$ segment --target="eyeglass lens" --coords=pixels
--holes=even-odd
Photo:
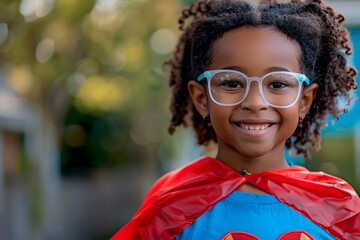
[[[282,73],[275,73],[269,75],[263,79],[261,88],[263,93],[263,96],[267,102],[273,105],[278,106],[287,106],[293,104],[296,100],[298,96],[300,85],[298,79],[294,76],[290,74]],[[211,79],[211,89],[213,98],[218,102],[224,104],[234,104],[243,101],[245,96],[246,91],[248,82],[247,83],[246,77],[239,73],[233,72],[220,72],[213,75]]]

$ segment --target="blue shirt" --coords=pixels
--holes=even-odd
[[[194,222],[183,230],[175,239],[178,240],[204,239],[211,240],[219,240],[232,231],[233,236],[238,235],[237,239],[241,239],[242,234],[250,234],[262,240],[275,240],[282,236],[289,234],[296,234],[295,232],[301,231],[317,240],[337,240],[325,230],[295,210],[280,201],[270,194],[255,194],[235,191],[227,197],[216,204],[208,211],[203,214]],[[296,239],[284,237],[280,239]]]

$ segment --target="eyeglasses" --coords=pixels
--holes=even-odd
[[[258,82],[261,96],[264,101],[271,106],[277,108],[287,108],[293,106],[298,100],[303,82],[307,85],[311,84],[308,77],[303,74],[279,71],[269,73],[260,78],[256,77],[249,77],[239,71],[231,70],[212,70],[210,71],[206,71],[200,75],[196,80],[200,82],[203,78],[207,79],[209,93],[212,100],[217,104],[224,106],[233,106],[239,104],[244,101],[249,91],[250,85],[252,81]]]

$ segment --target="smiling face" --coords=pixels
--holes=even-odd
[[[254,171],[263,171],[287,166],[284,157],[285,140],[290,137],[297,127],[299,119],[305,116],[311,105],[317,85],[313,84],[303,90],[299,99],[294,105],[288,108],[275,108],[270,106],[261,98],[258,82],[252,82],[246,99],[238,105],[232,106],[222,106],[215,103],[210,99],[207,89],[192,80],[188,86],[195,106],[202,116],[210,116],[211,123],[216,133],[218,142],[218,159],[235,168],[241,168],[245,165],[255,165],[261,163],[261,167],[255,167]],[[266,27],[241,27],[225,33],[220,39],[216,40],[214,44],[211,64],[207,68],[207,70],[229,69],[240,71],[250,77],[261,77],[269,72],[278,71],[285,71],[301,73],[301,67],[300,63],[301,51],[298,43],[290,39],[284,34],[277,30]]]

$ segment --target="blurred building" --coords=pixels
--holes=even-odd
[[[23,239],[27,236],[34,236],[38,235],[32,231],[33,227],[31,218],[32,204],[36,201],[37,193],[44,197],[45,201],[42,207],[47,207],[48,222],[54,225],[55,223],[52,216],[56,210],[53,204],[57,203],[56,197],[59,190],[58,185],[60,178],[58,163],[58,153],[56,136],[52,134],[54,130],[52,125],[44,126],[41,124],[42,112],[39,106],[30,103],[15,92],[8,86],[3,74],[0,73],[0,185],[0,195],[5,197],[0,197],[0,235],[1,239]],[[27,173],[32,168],[36,168],[37,176],[28,176]],[[32,192],[37,184],[41,185],[42,193]]]

